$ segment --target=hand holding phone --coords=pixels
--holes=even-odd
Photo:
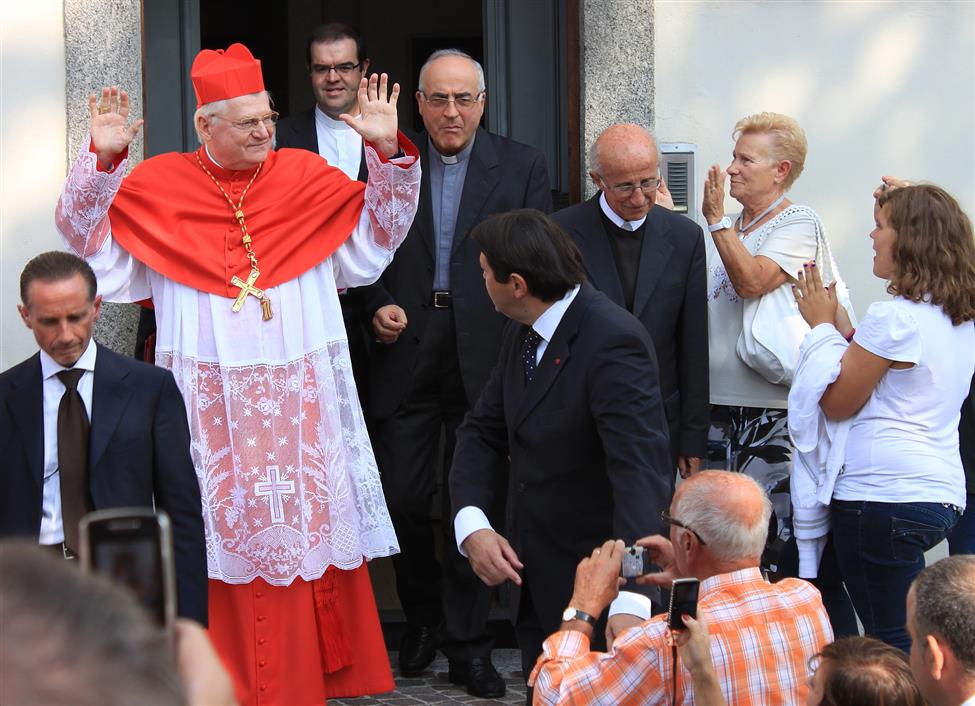
[[[668,617],[668,624],[671,630],[682,630],[686,629],[681,616],[686,614],[693,618],[697,618],[697,606],[699,590],[699,580],[695,578],[678,578],[673,581],[671,589]]]
[[[146,609],[154,621],[167,632],[171,632],[176,612],[176,596],[171,523],[165,512],[144,508],[121,508],[92,512],[85,516],[80,523],[80,562],[82,570],[103,574],[128,588]]]

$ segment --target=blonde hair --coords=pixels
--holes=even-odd
[[[791,167],[783,186],[785,190],[789,189],[803,171],[807,150],[807,141],[804,131],[794,119],[786,115],[772,112],[761,112],[741,118],[736,124],[732,136],[736,142],[741,135],[752,133],[765,133],[772,136],[772,144],[770,157],[776,161],[784,160],[790,162]]]

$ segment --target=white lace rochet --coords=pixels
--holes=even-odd
[[[287,585],[297,577],[308,580],[320,577],[329,566],[351,570],[367,559],[399,551],[356,392],[337,289],[367,284],[378,277],[407,233],[417,206],[420,177],[419,162],[407,169],[380,161],[371,148],[366,149],[370,178],[365,195],[366,205],[349,240],[326,260],[291,281],[265,290],[272,300],[274,318],[263,322],[259,302],[251,296],[237,315],[231,312],[229,299],[196,290],[166,278],[135,259],[112,239],[107,213],[116,192],[123,187],[124,163],[111,174],[96,171],[94,155],[85,149],[71,169],[57,207],[56,223],[68,246],[89,261],[99,278],[99,292],[109,301],[153,300],[157,322],[156,364],[171,370],[185,399],[192,438],[192,455],[201,487],[210,577],[230,583],[245,583],[258,576],[275,585]],[[154,168],[150,159],[138,168]]]

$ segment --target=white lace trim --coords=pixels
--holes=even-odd
[[[107,213],[124,177],[126,160],[121,161],[112,172],[101,172],[97,170],[97,156],[89,150],[86,142],[68,174],[56,207],[55,222],[58,229],[63,235],[69,247],[82,257],[90,257],[100,250],[111,233]]]
[[[172,370],[187,402],[192,436],[192,455],[201,486],[210,577],[229,583],[246,583],[258,576],[275,585],[289,585],[297,576],[307,580],[319,578],[330,565],[347,570],[361,565],[362,560],[397,553],[398,545],[388,514],[377,469],[352,380],[346,341],[336,341],[285,365],[222,366],[169,352],[157,354],[157,364]]]
[[[374,242],[388,251],[393,251],[406,235],[412,223],[417,207],[421,173],[418,159],[414,161],[415,167],[405,169],[396,163],[405,162],[406,158],[383,163],[372,147],[367,144],[364,151],[370,176],[364,193],[365,204],[374,233]]]

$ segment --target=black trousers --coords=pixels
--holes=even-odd
[[[437,309],[432,311],[421,343],[408,394],[398,409],[387,419],[374,419],[374,441],[387,504],[402,551],[393,557],[397,592],[409,624],[416,626],[444,624],[440,647],[449,659],[465,663],[474,657],[489,657],[494,638],[486,630],[492,592],[473,572],[467,559],[461,556],[456,547],[449,499],[448,480],[455,443],[455,431],[469,409],[457,357],[452,309]],[[441,491],[443,527],[443,564],[438,560],[431,512],[439,481]],[[442,457],[438,457],[442,433],[445,440]],[[437,479],[437,468],[442,466],[442,477]]]

